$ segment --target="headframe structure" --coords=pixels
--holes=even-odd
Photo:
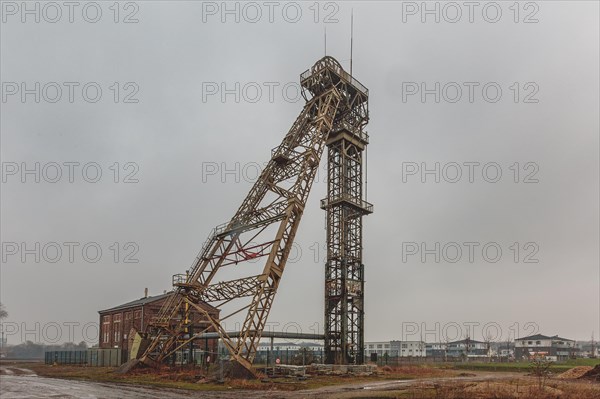
[[[202,331],[193,331],[192,308],[208,319],[209,327],[217,332],[232,359],[254,374],[259,375],[252,365],[270,311],[325,147],[329,147],[328,178],[328,197],[321,202],[328,215],[328,248],[326,272],[326,351],[328,360],[338,363],[361,363],[363,350],[363,300],[362,231],[361,216],[370,209],[362,200],[362,150],[368,141],[364,128],[368,121],[368,90],[342,68],[334,58],[326,55],[301,75],[302,94],[307,102],[280,145],[272,150],[270,159],[239,208],[230,221],[214,228],[187,272],[173,276],[174,293],[165,303],[144,334],[148,346],[140,358],[141,362],[153,366],[162,362],[194,340]],[[245,311],[246,315],[241,329],[233,336],[229,335],[221,322]],[[221,317],[217,320],[200,305],[203,301],[221,310]],[[248,274],[260,259],[265,261],[262,270]]]
[[[364,128],[368,120],[368,90],[359,83],[355,83],[363,100],[364,108],[358,107],[336,122],[328,137],[326,144],[328,148],[327,173],[327,197],[321,200],[321,208],[326,211],[327,251],[325,270],[325,351],[326,363],[337,364],[364,364],[364,265],[362,261],[362,217],[373,212],[373,205],[363,199],[363,154],[368,144],[369,137]]]

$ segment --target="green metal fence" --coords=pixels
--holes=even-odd
[[[84,351],[49,351],[45,352],[45,364],[82,364],[99,367],[118,367],[127,361],[127,351],[118,348],[108,349],[102,349],[95,348]]]
[[[45,364],[87,364],[88,360],[88,351],[46,351],[45,354]]]
[[[88,365],[92,366],[103,367],[117,367],[121,365],[127,361],[127,351],[120,349],[88,349]]]

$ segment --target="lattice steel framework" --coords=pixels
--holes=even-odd
[[[368,91],[365,90],[357,95],[362,107],[355,107],[353,112],[336,122],[328,137],[328,184],[327,197],[321,201],[321,208],[326,210],[327,232],[327,258],[325,268],[325,354],[327,363],[344,364],[362,364],[364,360],[364,266],[362,262],[362,216],[372,213],[374,207],[363,199],[363,153],[368,143],[368,136],[364,129],[368,121]]]
[[[300,76],[306,104],[280,145],[272,150],[271,158],[233,218],[229,222],[214,229],[186,274],[173,276],[174,294],[164,305],[156,318],[152,321],[145,335],[149,344],[140,359],[146,364],[155,365],[165,360],[172,354],[196,338],[191,330],[189,311],[195,309],[203,314],[218,333],[233,359],[256,375],[252,363],[288,257],[327,140],[334,130],[338,135],[341,127],[348,126],[356,133],[361,132],[367,116],[366,101],[368,90],[343,70],[338,62],[331,57],[324,57]],[[247,315],[237,336],[229,336],[221,323],[225,319],[245,311]],[[202,300],[220,309],[226,306],[234,309],[217,320],[199,305]],[[266,260],[261,273],[248,276],[247,262],[255,262],[262,258]],[[219,276],[228,275],[232,269],[242,277],[214,282]],[[349,211],[343,206],[344,215]],[[204,331],[193,331],[198,335]],[[340,220],[348,219],[345,215]]]

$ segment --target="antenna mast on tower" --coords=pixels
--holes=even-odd
[[[353,71],[353,10],[352,8],[351,15],[351,36],[350,55],[350,75],[352,75]]]

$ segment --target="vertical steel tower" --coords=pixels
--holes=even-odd
[[[328,196],[321,201],[321,208],[326,211],[327,231],[327,258],[325,268],[325,351],[327,363],[342,364],[362,364],[364,360],[364,266],[362,262],[362,217],[373,212],[373,206],[363,199],[363,153],[368,143],[368,134],[363,130],[368,121],[368,90],[361,84],[350,76],[353,88],[353,103],[360,106],[353,107],[353,111],[337,121],[328,136],[326,144],[328,148]]]

